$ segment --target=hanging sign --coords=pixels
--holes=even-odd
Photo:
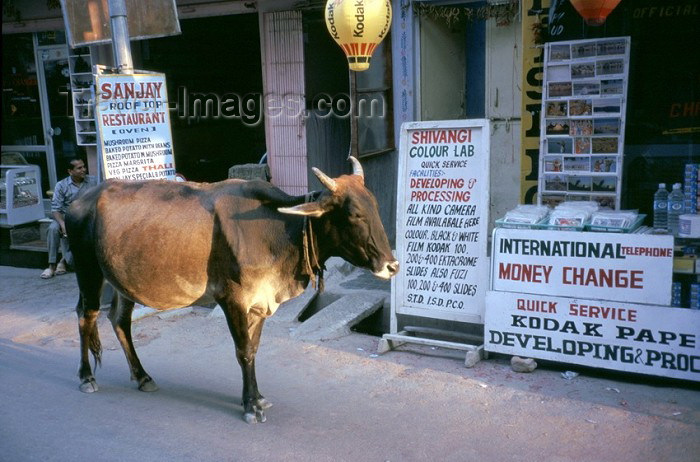
[[[664,305],[670,305],[673,269],[673,235],[656,235],[553,231],[499,228],[494,233],[492,257],[493,261],[492,290],[536,294],[556,295]]]
[[[489,351],[623,371],[700,381],[700,311],[664,306],[641,305],[619,302],[490,291],[485,299],[489,307],[485,321],[485,349]]]
[[[397,313],[449,320],[483,323],[484,298],[488,283],[487,234],[489,202],[489,164],[490,122],[481,119],[437,122],[414,122],[404,124],[401,129],[399,171],[397,194],[397,251],[402,270],[394,280],[392,287],[393,308]]]
[[[96,118],[99,134],[99,140],[104,177],[134,180],[166,179],[174,180],[176,174],[166,87],[165,74],[150,73],[146,74],[96,75]]]
[[[85,0],[60,0],[69,43],[72,48],[87,45],[110,43],[112,38],[109,1]],[[181,34],[176,2],[175,0],[125,0],[129,34],[129,40],[140,40]]]
[[[371,57],[375,49],[388,34],[391,24],[392,12],[390,0],[328,0],[325,9],[325,21],[330,35],[343,50],[347,57],[350,70],[357,71],[363,71],[369,69]]]

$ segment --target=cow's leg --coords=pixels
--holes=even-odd
[[[154,381],[146,372],[143,368],[137,355],[133,344],[131,330],[131,318],[134,305],[134,301],[127,298],[120,294],[116,294],[112,301],[109,317],[115,332],[124,352],[131,371],[131,379],[137,381],[139,390],[147,392],[157,391],[158,387]]]
[[[265,400],[258,390],[255,373],[255,359],[264,322],[264,318],[249,313],[238,303],[229,299],[221,299],[217,301],[226,315],[227,322],[235,344],[237,359],[241,368],[243,380],[242,402],[244,409],[244,420],[248,423],[263,422],[266,420],[263,410],[270,407],[270,403]]]
[[[253,394],[255,406],[263,410],[272,407],[272,403],[265,399],[260,393],[258,389],[255,368],[255,357],[260,341],[262,331],[264,324],[265,318],[251,314],[248,315],[249,325],[249,330],[248,330],[251,342],[254,346],[252,374],[251,378],[253,386]]]
[[[79,328],[81,351],[80,365],[78,374],[81,382],[80,387],[81,392],[90,393],[97,391],[98,387],[91,368],[89,358],[89,352],[92,352],[96,366],[101,363],[101,343],[99,337],[97,322],[99,311],[102,280],[102,273],[98,270],[92,273],[78,273],[78,280],[80,288],[80,294],[76,310],[79,320]]]

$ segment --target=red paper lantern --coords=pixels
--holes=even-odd
[[[589,26],[598,26],[603,24],[608,16],[617,6],[621,0],[570,0],[571,4],[584,19]]]

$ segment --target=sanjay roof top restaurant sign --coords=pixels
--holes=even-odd
[[[488,283],[487,236],[489,201],[489,162],[490,128],[488,120],[460,120],[456,121],[405,123],[401,130],[397,209],[397,253],[403,269],[396,277],[392,286],[392,308],[397,313],[464,322],[483,322],[484,298]]]
[[[113,178],[133,180],[166,179],[174,180],[176,175],[165,78],[165,74],[153,73],[134,74],[96,75],[96,114],[104,175],[106,179]]]

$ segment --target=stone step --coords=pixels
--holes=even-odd
[[[347,294],[324,308],[309,318],[291,333],[292,337],[302,340],[309,341],[329,340],[342,337],[351,333],[350,328],[375,312],[383,306],[386,294],[364,293],[366,294]]]

